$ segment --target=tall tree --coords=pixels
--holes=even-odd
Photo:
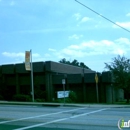
[[[79,66],[79,62],[75,59],[71,62],[71,65],[78,66]]]
[[[110,70],[113,75],[114,81],[114,82],[117,87],[122,88],[127,96],[127,103],[129,103],[130,86],[130,59],[128,59],[124,56],[122,56],[118,55],[117,57],[113,58],[111,63],[110,64],[106,63],[105,64],[106,66],[105,67]]]
[[[66,60],[65,58],[62,59],[58,62],[71,65],[80,67],[88,69],[91,69],[82,62],[78,62],[75,58],[72,62]]]

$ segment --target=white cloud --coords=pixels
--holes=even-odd
[[[129,44],[130,44],[130,40],[126,38],[120,38],[116,40],[118,42],[124,44],[122,43]]]
[[[71,45],[67,48],[78,50],[76,49],[80,49],[80,46],[76,45]]]
[[[107,46],[109,46],[113,45],[113,42],[111,41],[106,40],[102,40],[102,43]]]
[[[14,52],[4,52],[1,54],[5,57],[9,58],[14,59],[14,63],[23,62],[25,61],[25,53],[21,52],[16,53]],[[38,61],[44,61],[45,59],[45,58],[41,56],[41,55],[37,53],[33,53],[32,56],[32,60],[33,62]]]
[[[77,13],[73,15],[76,19],[77,20],[79,20],[81,18],[81,14],[79,13]]]
[[[60,50],[54,52],[53,54],[57,56],[58,58],[62,58],[64,57],[68,58],[77,57],[82,57],[98,55],[107,55],[114,54],[118,55],[117,54],[121,55],[126,54],[130,51],[130,43],[129,39],[125,38],[120,38],[113,41],[106,40],[96,41],[93,40],[89,41],[85,41],[79,44],[73,44],[67,47]]]
[[[127,13],[126,16],[129,17],[130,15],[130,13]]]
[[[12,58],[17,57],[25,57],[25,53],[20,53],[22,52],[16,53],[12,52],[14,53],[7,52],[3,52],[2,55],[8,57]]]
[[[80,25],[87,22],[91,20],[91,18],[87,17],[83,17],[82,20],[81,18],[77,24],[77,26],[81,26]]]
[[[81,19],[81,23],[83,23],[89,21],[91,19],[88,17],[84,17]]]
[[[13,52],[3,52],[2,55],[8,57],[12,58],[21,57],[25,57],[25,53],[21,52],[17,53]],[[37,53],[33,53],[32,56],[32,57],[36,57],[36,58],[41,56]]]
[[[120,55],[126,54],[126,51],[120,48],[118,48],[112,52],[115,54]]]
[[[90,20],[91,20],[91,18],[84,16],[86,17],[82,17],[80,13],[76,13],[72,16],[74,16],[78,22],[77,26],[80,26],[80,24],[84,23]]]
[[[57,50],[50,48],[47,50],[54,52]]]
[[[82,56],[86,55],[86,52],[81,51],[83,50],[78,50],[67,48],[66,48],[62,50],[62,55],[73,56],[80,57],[84,57]]]
[[[69,36],[69,39],[78,39],[84,36],[82,35],[73,34],[72,36]]]
[[[41,56],[37,53],[33,53],[32,56],[33,57],[37,58]]]
[[[128,28],[130,28],[130,22],[117,22],[115,23],[127,29]],[[114,25],[112,26],[115,28],[120,28],[118,26]]]

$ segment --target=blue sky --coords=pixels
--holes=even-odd
[[[126,56],[128,59],[130,56],[130,33],[116,26],[84,7],[79,4],[74,0],[0,0],[0,65],[5,64],[9,64],[24,63],[25,51],[32,49],[33,55],[33,61],[55,61],[57,62],[63,58],[71,61],[76,58],[80,62],[84,62],[87,66],[93,70],[100,72],[104,71],[105,64],[103,63],[108,63],[112,61],[112,58],[116,57],[118,54]],[[130,30],[130,0],[80,0],[78,1],[84,4],[106,17],[129,30]]]

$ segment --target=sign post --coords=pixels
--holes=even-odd
[[[32,58],[32,51],[30,50],[31,51],[26,51],[25,54],[25,68],[27,71],[31,71],[31,85],[32,93],[31,91],[32,98],[33,103],[34,101],[34,91],[33,78],[33,71]],[[30,59],[31,60],[31,64],[30,61]],[[31,56],[31,59],[30,58]]]
[[[97,103],[99,103],[99,99],[98,92],[98,76],[96,72],[95,76],[96,86],[96,91],[97,99]]]
[[[64,94],[64,106],[65,104],[65,79],[62,79],[63,88]]]
[[[34,91],[33,78],[33,70],[32,57],[32,50],[30,50],[31,58],[31,80],[32,92],[32,100],[34,103]]]

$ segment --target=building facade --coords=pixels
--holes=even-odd
[[[65,86],[65,90],[68,91],[73,91],[76,93],[77,97],[77,102],[82,103],[94,103],[98,102],[97,99],[97,90],[96,86],[95,77],[96,71],[94,71],[87,69],[64,64],[51,61],[48,61],[44,62],[37,62],[33,63],[33,76],[34,90],[35,94],[34,97],[37,98],[43,98],[45,102],[51,102],[56,99],[57,99],[57,92],[59,91],[63,91],[62,79],[65,79],[66,83]],[[0,94],[3,99],[9,101],[13,100],[13,96],[16,95],[20,94],[29,95],[31,94],[31,72],[25,70],[25,66],[24,63],[20,63],[22,64],[17,64],[1,65],[0,68]],[[112,103],[120,99],[123,99],[123,92],[113,87],[112,82],[112,77],[110,73],[111,72],[104,72],[101,74],[102,73],[97,73],[98,77],[98,95],[99,103]]]

